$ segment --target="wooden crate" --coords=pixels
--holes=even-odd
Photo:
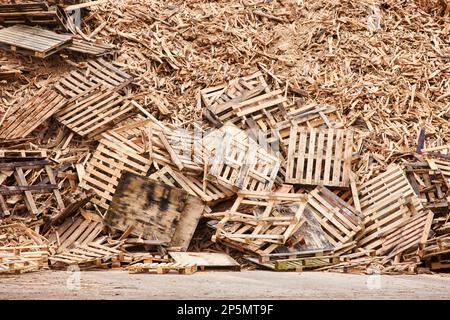
[[[101,58],[96,59],[98,60],[91,60],[87,62],[85,66],[79,69],[71,71],[71,72],[60,80],[54,87],[64,96],[71,99],[76,97],[91,89],[99,84],[111,89],[111,91],[119,91],[125,87],[133,81],[133,77],[115,67]]]
[[[200,147],[203,151],[204,160],[207,164],[207,178],[227,188],[237,191],[241,190],[258,191],[270,190],[273,185],[280,167],[280,163],[279,159],[271,155],[257,144],[256,142],[249,138],[245,132],[230,124],[226,124],[221,128],[211,132],[202,139]]]
[[[449,202],[447,198],[449,195],[449,189],[446,183],[445,179],[440,170],[432,170],[429,166],[427,162],[420,162],[416,163],[410,163],[406,164],[406,174],[409,181],[414,190],[419,197],[427,201],[424,204],[425,208],[429,209],[435,213],[441,213],[445,214],[449,212]]]
[[[54,176],[50,161],[47,159],[47,155],[45,151],[31,152],[23,150],[0,150],[0,171],[9,172],[14,172],[15,185],[4,185],[8,174],[0,176],[0,204],[3,214],[9,215],[10,211],[4,198],[16,195],[22,195],[28,210],[35,215],[40,214],[46,207],[45,203],[39,208],[37,207],[34,194],[53,194],[54,199],[59,210],[63,210],[65,207],[60,194],[59,189]],[[29,182],[31,174],[38,175],[39,178],[34,177],[30,184]],[[34,157],[26,158],[30,153],[35,156],[38,154],[39,158]],[[42,181],[49,181],[43,184]]]
[[[17,53],[31,55],[40,58],[45,58],[63,49],[72,43],[72,36],[59,34],[38,28],[21,25],[17,25],[6,28],[0,30],[0,48]]]
[[[165,166],[151,175],[150,174],[149,178],[166,184],[175,187],[180,188],[192,195],[197,196],[207,203],[214,202],[218,200],[228,198],[234,195],[235,193],[226,188],[208,181],[202,181],[203,178],[189,175],[183,175],[183,173],[170,168],[169,166]]]
[[[55,114],[56,119],[73,131],[81,136],[94,136],[106,130],[115,123],[117,123],[127,117],[131,116],[134,106],[129,99],[115,92],[111,92],[111,89],[103,86],[100,84],[90,88],[86,91],[68,101],[64,107]]]
[[[63,107],[66,102],[65,98],[56,92],[50,89],[42,88],[32,97],[23,101],[7,110],[5,121],[4,121],[0,127],[0,138],[5,139],[19,139],[27,137],[30,134],[54,114]]]
[[[131,141],[129,141],[123,136],[112,131],[104,134],[86,168],[86,172],[81,181],[79,187],[86,190],[93,189],[98,195],[91,201],[104,209],[108,209],[123,171],[127,171],[142,175],[146,175],[149,169],[151,164],[150,160],[141,155],[142,149]]]
[[[293,126],[290,133],[286,172],[286,182],[309,185],[318,185],[342,187],[348,187],[350,178],[352,155],[353,134],[350,130],[336,129],[301,128],[303,127]]]
[[[336,251],[344,245],[354,240],[356,235],[364,228],[361,212],[360,214],[351,206],[325,187],[319,186],[310,193],[308,197],[308,204],[312,213],[313,213],[325,232],[329,240],[333,245]]]
[[[139,237],[167,242],[174,247],[180,247],[187,249],[189,244],[205,206],[203,202],[198,198],[189,194],[184,190],[172,187],[129,172],[124,172],[118,185],[110,206],[104,220],[107,225],[117,230],[126,231],[131,228],[130,233]]]
[[[52,265],[56,267],[62,265],[85,265],[95,263],[96,266],[101,267],[104,262],[113,258],[118,258],[122,253],[121,251],[102,245],[94,243],[87,243],[89,244],[78,245],[73,248],[64,251],[51,256],[49,259]]]
[[[171,271],[175,271],[180,274],[194,274],[197,270],[197,265],[193,264],[181,263],[137,263],[127,267],[127,270],[131,273],[144,273],[155,272],[158,274],[166,274]]]

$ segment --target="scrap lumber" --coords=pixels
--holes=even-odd
[[[118,230],[125,231],[132,226],[131,234],[148,239],[155,239],[169,243],[173,247],[180,247],[187,249],[189,244],[205,206],[201,200],[195,196],[189,195],[186,191],[153,181],[147,178],[128,172],[124,172],[121,177],[110,206],[105,217],[105,223],[109,226]]]
[[[34,27],[22,25],[16,25],[11,27],[0,29],[0,48],[11,52],[34,56],[43,59],[48,57],[70,45],[72,42],[72,36],[54,33],[54,32]]]
[[[48,266],[48,258],[49,254],[47,246],[17,246],[11,247],[0,247],[0,274],[5,273],[20,273],[36,271]]]
[[[4,122],[0,125],[0,138],[5,139],[17,139],[24,138],[28,136],[55,113],[65,105],[66,99],[52,89],[42,88],[33,97],[27,98],[7,111],[7,117]]]
[[[293,126],[290,133],[286,172],[286,182],[291,183],[311,185],[319,185],[341,187],[349,187],[352,156],[353,135],[351,131],[340,129],[320,129],[314,128],[308,129],[296,126]]]
[[[440,170],[445,179],[446,185],[447,183],[447,188],[450,188],[450,155],[443,154],[437,153],[427,154],[426,160],[432,170]]]

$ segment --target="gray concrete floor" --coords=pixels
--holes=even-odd
[[[0,275],[0,299],[194,299],[450,299],[450,274],[418,275],[406,275],[396,276],[392,275],[374,276],[317,272],[291,272],[247,271],[240,272],[214,271],[198,272],[192,275],[167,274],[163,275],[145,274],[130,274],[124,271],[106,270],[108,271],[83,271],[79,273],[73,273],[66,271],[45,271],[15,275]]]

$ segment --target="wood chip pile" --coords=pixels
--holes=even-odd
[[[144,272],[191,274],[206,267],[221,266],[217,256],[176,260],[174,252],[227,253],[243,266],[283,270],[320,270],[365,273],[416,273],[422,270],[443,271],[450,269],[450,3],[446,1],[251,0],[235,1],[116,0],[106,1],[29,1],[3,1],[0,7],[0,273],[24,272],[75,265],[84,269],[125,268],[131,273]]]

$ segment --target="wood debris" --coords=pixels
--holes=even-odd
[[[187,250],[231,255],[239,264],[276,270],[321,270],[375,274],[410,274],[425,266],[436,272],[450,269],[449,255],[450,215],[450,72],[448,40],[450,17],[449,8],[436,1],[375,1],[369,5],[365,2],[321,0],[309,3],[305,1],[155,1],[127,0],[86,2],[44,0],[34,4],[11,1],[0,4],[0,273],[21,272],[78,265],[83,268],[128,268],[129,272],[192,273],[207,266],[199,257],[181,261]],[[80,21],[71,14],[79,9]]]

